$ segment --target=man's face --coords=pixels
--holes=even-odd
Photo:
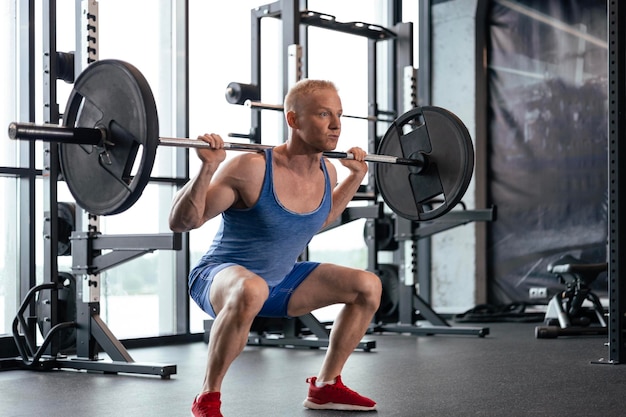
[[[336,91],[332,89],[318,90],[307,96],[306,99],[299,103],[298,109],[296,113],[297,133],[305,142],[317,148],[321,151],[332,150],[336,148],[339,138],[341,130],[341,122],[340,118],[343,111],[341,101]]]

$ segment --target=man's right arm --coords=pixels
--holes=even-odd
[[[169,225],[171,230],[175,232],[185,232],[200,227],[208,220],[227,208],[227,206],[220,211],[219,196],[218,190],[225,188],[219,185],[218,181],[211,182],[218,167],[203,163],[199,173],[180,189],[174,197],[169,217]]]
[[[225,158],[225,152],[223,148],[223,141],[219,135],[211,134],[198,137],[199,139],[211,144],[214,149],[196,148],[197,154],[202,162],[200,170],[197,175],[181,188],[174,197],[169,217],[169,225],[171,230],[175,232],[185,232],[202,226],[205,222],[221,213],[233,204],[236,198],[236,192],[229,184],[227,173],[221,171],[228,171],[227,164],[218,172],[220,166]]]

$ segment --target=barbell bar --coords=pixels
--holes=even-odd
[[[279,111],[283,111],[285,108],[281,105],[265,103],[258,101],[247,100],[243,103],[247,107],[258,109],[272,110]],[[378,122],[386,122],[390,123],[393,122],[393,119],[380,118],[375,116],[359,116],[346,114],[342,114],[341,118],[346,118],[359,119]]]
[[[259,101],[260,95],[258,87],[252,84],[248,84],[232,82],[227,85],[225,96],[227,101],[232,104],[242,104],[250,108],[264,110],[284,111],[283,105],[277,104],[266,103]],[[380,112],[391,117],[387,118],[381,118],[374,116],[360,116],[345,114],[341,116],[345,118],[359,119],[377,122],[393,122],[393,117],[395,116],[395,112]]]
[[[115,145],[115,141],[108,138],[109,134],[105,128],[76,128],[47,124],[39,125],[31,123],[22,123],[10,122],[8,129],[8,135],[11,139],[32,140],[40,140],[50,142],[58,142],[97,146],[103,149],[112,149]],[[418,170],[423,168],[427,162],[425,157],[406,158],[387,155],[367,154],[364,159],[368,162],[385,163],[411,166]],[[187,148],[211,148],[210,144],[201,140],[187,138],[167,137],[161,137],[157,140],[159,146]],[[224,142],[224,150],[258,152],[274,146],[261,144]],[[350,152],[326,151],[322,154],[329,158],[354,160],[354,155]]]
[[[396,164],[411,166],[421,170],[425,165],[425,158],[405,158],[388,155],[366,154],[364,159],[368,162]],[[189,148],[211,148],[210,144],[200,140],[184,138],[166,137],[159,137],[159,146],[165,146]],[[273,148],[273,145],[268,145],[248,143],[241,143],[225,142],[223,147],[227,150],[242,151],[258,152],[268,148]],[[330,158],[354,160],[354,156],[352,153],[336,151],[324,151],[323,156]]]
[[[14,139],[43,140],[58,143],[59,159],[62,176],[78,205],[91,214],[110,215],[121,213],[131,207],[137,200],[150,180],[158,146],[193,147],[210,146],[201,140],[159,137],[159,123],[155,100],[147,80],[136,67],[124,61],[111,59],[93,62],[77,77],[63,113],[63,126],[25,123],[10,123],[9,136]],[[376,163],[374,174],[377,190],[384,201],[398,215],[414,221],[432,220],[448,212],[461,200],[472,177],[474,160],[473,145],[466,127],[453,113],[438,107],[426,106],[413,108],[393,121],[377,147],[376,155],[370,154],[365,159]],[[226,149],[253,151],[265,149],[269,145],[228,143]],[[350,154],[342,152],[326,152],[325,156],[336,158],[352,158]]]

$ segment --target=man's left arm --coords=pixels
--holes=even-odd
[[[350,170],[349,174],[341,183],[337,184],[333,190],[332,197],[332,206],[329,214],[323,227],[333,223],[343,212],[358,190],[364,178],[368,171],[368,166],[364,159],[366,152],[359,148],[351,148],[348,152],[354,154],[354,159],[340,159],[341,163]],[[336,176],[336,172],[331,178]]]

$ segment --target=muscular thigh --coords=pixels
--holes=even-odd
[[[267,299],[268,288],[266,283],[262,278],[243,267],[237,265],[233,265],[223,269],[216,274],[211,285],[209,296],[211,304],[215,312],[219,313],[226,303],[233,299],[236,302],[242,302],[247,299],[260,297],[261,301]]]
[[[325,307],[334,304],[353,302],[359,294],[366,290],[367,287],[371,285],[371,280],[372,274],[363,270],[331,264],[322,263],[314,270],[310,274],[295,290],[289,302],[288,311],[290,316],[297,316],[305,314],[319,308]]]

